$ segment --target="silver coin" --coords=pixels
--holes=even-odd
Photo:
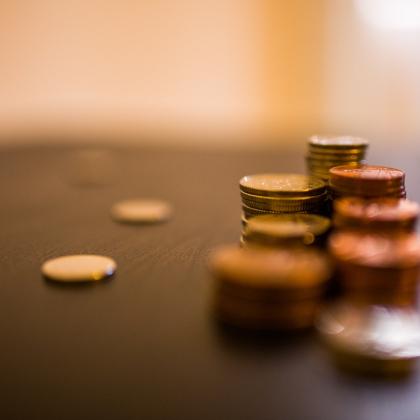
[[[117,266],[115,261],[111,258],[98,255],[71,255],[55,258],[48,260],[42,264],[41,269],[42,274],[49,279],[60,282],[73,282],[98,281],[106,278],[114,274]]]
[[[162,200],[152,199],[130,199],[128,200],[120,201],[112,206],[111,210],[111,214],[114,220],[123,223],[153,223],[162,222],[168,220],[172,213],[172,206],[167,202]]]

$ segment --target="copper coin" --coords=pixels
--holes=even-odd
[[[330,238],[329,243],[329,248],[333,256],[340,261],[370,267],[379,267],[390,268],[395,267],[399,268],[404,267],[418,267],[420,263],[420,241],[419,236],[413,233],[402,233],[398,235],[384,235],[366,232],[348,231],[344,231],[333,234]]]
[[[398,227],[413,229],[420,211],[420,207],[417,203],[407,200],[388,198],[370,199],[370,200],[352,197],[335,200],[334,207],[335,213],[334,217],[335,225],[341,227],[349,227],[356,226],[375,229],[385,228],[400,228]]]

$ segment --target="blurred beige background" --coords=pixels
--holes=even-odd
[[[262,146],[268,143],[289,144],[314,132],[358,134],[380,141],[416,142],[420,135],[420,0],[414,0],[112,0],[70,1],[58,0],[0,0],[0,143],[63,141],[123,141],[226,146]]]

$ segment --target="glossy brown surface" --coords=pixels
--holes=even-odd
[[[95,167],[94,177],[101,181],[98,187],[82,186],[73,179],[76,147],[5,150],[0,153],[1,219],[0,333],[1,337],[0,364],[1,418],[7,420],[143,419],[152,420],[204,420],[225,419],[270,420],[278,418],[290,420],[417,420],[420,409],[420,377],[417,373],[408,383],[390,384],[343,376],[334,368],[314,335],[291,337],[249,334],[220,327],[210,316],[211,278],[206,265],[209,253],[216,245],[238,241],[241,229],[238,179],[248,173],[304,171],[304,140],[300,151],[232,152],[155,151],[144,149],[107,149],[107,167]],[[91,285],[66,287],[43,280],[39,270],[40,264],[49,257],[85,252],[111,256],[118,262],[118,271],[113,279]],[[159,197],[172,203],[176,211],[169,223],[150,226],[133,226],[113,223],[108,211],[115,201],[137,196]],[[370,153],[375,161],[406,168],[410,199],[420,199],[418,152],[390,153],[373,144]]]

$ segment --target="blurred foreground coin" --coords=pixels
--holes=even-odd
[[[319,332],[326,342],[339,366],[359,373],[391,376],[397,376],[411,372],[420,356],[420,315],[414,308],[397,308],[390,306],[375,305],[371,306],[360,306],[342,303],[325,309],[319,318],[317,326]]]
[[[41,268],[42,274],[49,279],[60,282],[73,282],[96,281],[102,280],[114,274],[117,266],[115,261],[113,259],[103,256],[86,254],[88,255],[74,255],[64,256],[48,260],[44,262]]]
[[[152,199],[131,199],[127,200],[121,201],[113,205],[111,209],[111,214],[114,220],[121,223],[156,223],[165,221],[169,219],[172,213],[172,206],[167,202],[162,200]]]

